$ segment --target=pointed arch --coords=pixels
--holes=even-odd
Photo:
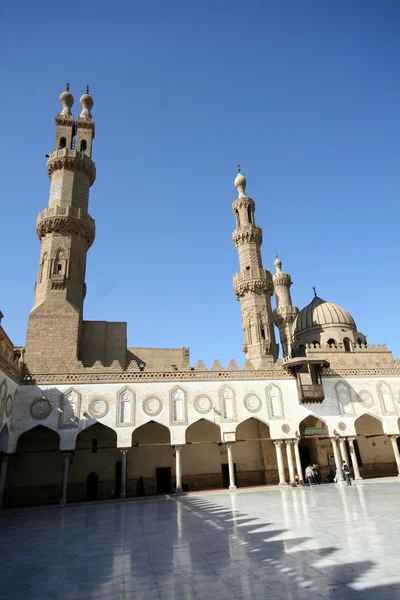
[[[116,427],[131,427],[135,425],[136,399],[135,393],[126,386],[117,392],[117,400],[116,423]]]
[[[236,427],[236,440],[242,439],[246,439],[246,436],[254,434],[253,439],[265,438],[270,437],[270,427],[268,421],[265,420],[257,416],[251,416],[244,420],[239,423]]]
[[[195,442],[221,442],[221,430],[219,426],[206,417],[202,417],[190,425],[186,428],[185,435],[186,443]]]
[[[187,425],[188,420],[187,413],[187,392],[183,388],[177,385],[170,391],[169,397],[170,405],[170,425]]]
[[[392,390],[390,385],[384,381],[380,381],[377,385],[377,390],[381,408],[383,414],[390,415],[396,415],[397,413]]]
[[[70,388],[61,395],[60,408],[58,423],[58,427],[61,429],[78,428],[79,424],[81,408],[81,394],[73,388]]]
[[[319,416],[314,414],[309,414],[301,420],[298,426],[298,429],[301,435],[306,435],[303,433],[307,430],[315,429],[316,430],[327,429],[326,421]],[[321,436],[321,433],[317,434]]]
[[[166,426],[153,420],[150,420],[145,423],[134,429],[132,433],[132,445],[143,443],[160,443],[171,444],[171,437],[169,428]]]
[[[356,419],[354,423],[355,430],[357,435],[367,435],[382,434],[384,433],[383,424],[383,419],[377,415],[373,415],[368,412],[365,412]]]
[[[101,447],[108,448],[117,448],[117,433],[113,428],[96,421],[78,432],[75,439],[75,448],[77,449],[81,448],[90,449],[94,452]]]
[[[219,408],[221,415],[221,421],[228,422],[237,421],[236,403],[236,399],[234,390],[228,385],[225,385],[220,388],[218,393],[219,403]]]
[[[267,410],[269,419],[284,419],[284,409],[281,389],[275,384],[271,383],[266,389]]]
[[[47,446],[54,446],[53,450],[58,450],[60,445],[60,433],[51,427],[40,424],[31,427],[20,434],[16,441],[16,450],[17,454],[21,450],[21,445],[25,446],[29,446],[33,444],[38,446],[38,449],[43,450],[47,448]]]
[[[340,411],[341,414],[354,416],[355,414],[354,404],[352,399],[351,388],[349,384],[346,381],[342,380],[335,384],[335,391]]]

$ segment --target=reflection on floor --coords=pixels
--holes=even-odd
[[[400,558],[399,554],[400,514],[398,508],[400,481],[393,479],[368,480],[351,487],[335,484],[305,488],[253,488],[232,493],[225,491],[101,504],[70,506],[66,508],[20,509],[5,511],[0,515],[0,599],[65,600],[69,599],[130,600],[180,599],[184,600],[283,599],[352,598],[382,600],[400,598]]]

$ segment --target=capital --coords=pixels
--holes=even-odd
[[[121,448],[119,449],[121,453],[121,454],[126,455],[128,451],[128,448]]]
[[[275,445],[278,447],[281,447],[283,443],[283,440],[273,440]]]
[[[180,452],[182,450],[183,446],[184,445],[176,445],[174,446],[175,450],[175,451]]]

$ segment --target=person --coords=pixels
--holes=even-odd
[[[299,485],[299,477],[298,473],[295,473],[294,476],[294,481],[296,485]]]
[[[188,484],[186,481],[183,483],[182,490],[184,493],[188,492],[189,488]]]
[[[314,484],[313,470],[312,469],[311,465],[308,465],[305,471],[305,476],[310,486]]]
[[[320,482],[320,473],[318,464],[314,463],[312,466],[313,474],[314,478],[314,482],[315,484],[319,484]]]
[[[347,485],[352,485],[351,478],[351,473],[350,468],[345,460],[343,460],[343,462],[342,469],[345,476]]]
[[[144,483],[143,478],[141,475],[137,483],[137,496],[144,496]]]

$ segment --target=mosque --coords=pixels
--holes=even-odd
[[[239,172],[234,182],[238,194],[232,205],[236,228],[233,233],[233,243],[238,252],[239,268],[233,279],[233,290],[240,303],[245,361],[242,369],[232,360],[225,367],[217,360],[207,367],[201,360],[192,367],[188,348],[149,348],[127,347],[127,324],[123,322],[88,321],[83,318],[87,253],[95,238],[95,221],[89,213],[89,192],[97,173],[92,157],[96,126],[92,114],[94,102],[87,89],[80,99],[81,111],[75,119],[71,111],[74,101],[68,87],[60,96],[61,112],[55,116],[55,146],[47,158],[50,191],[48,205],[38,215],[36,226],[40,249],[33,307],[30,313],[25,347],[15,347],[0,324],[0,502],[3,507],[100,499],[175,492],[227,487],[232,493],[237,487],[274,484],[285,486],[294,482],[296,474],[302,482],[305,468],[310,462],[319,464],[323,481],[337,469],[339,482],[343,481],[342,460],[349,462],[355,479],[400,474],[400,363],[384,345],[370,346],[345,308],[316,296],[300,311],[291,301],[291,276],[282,270],[282,261],[276,257],[273,274],[262,266],[262,230],[255,222],[255,201],[246,194],[246,178]]]

